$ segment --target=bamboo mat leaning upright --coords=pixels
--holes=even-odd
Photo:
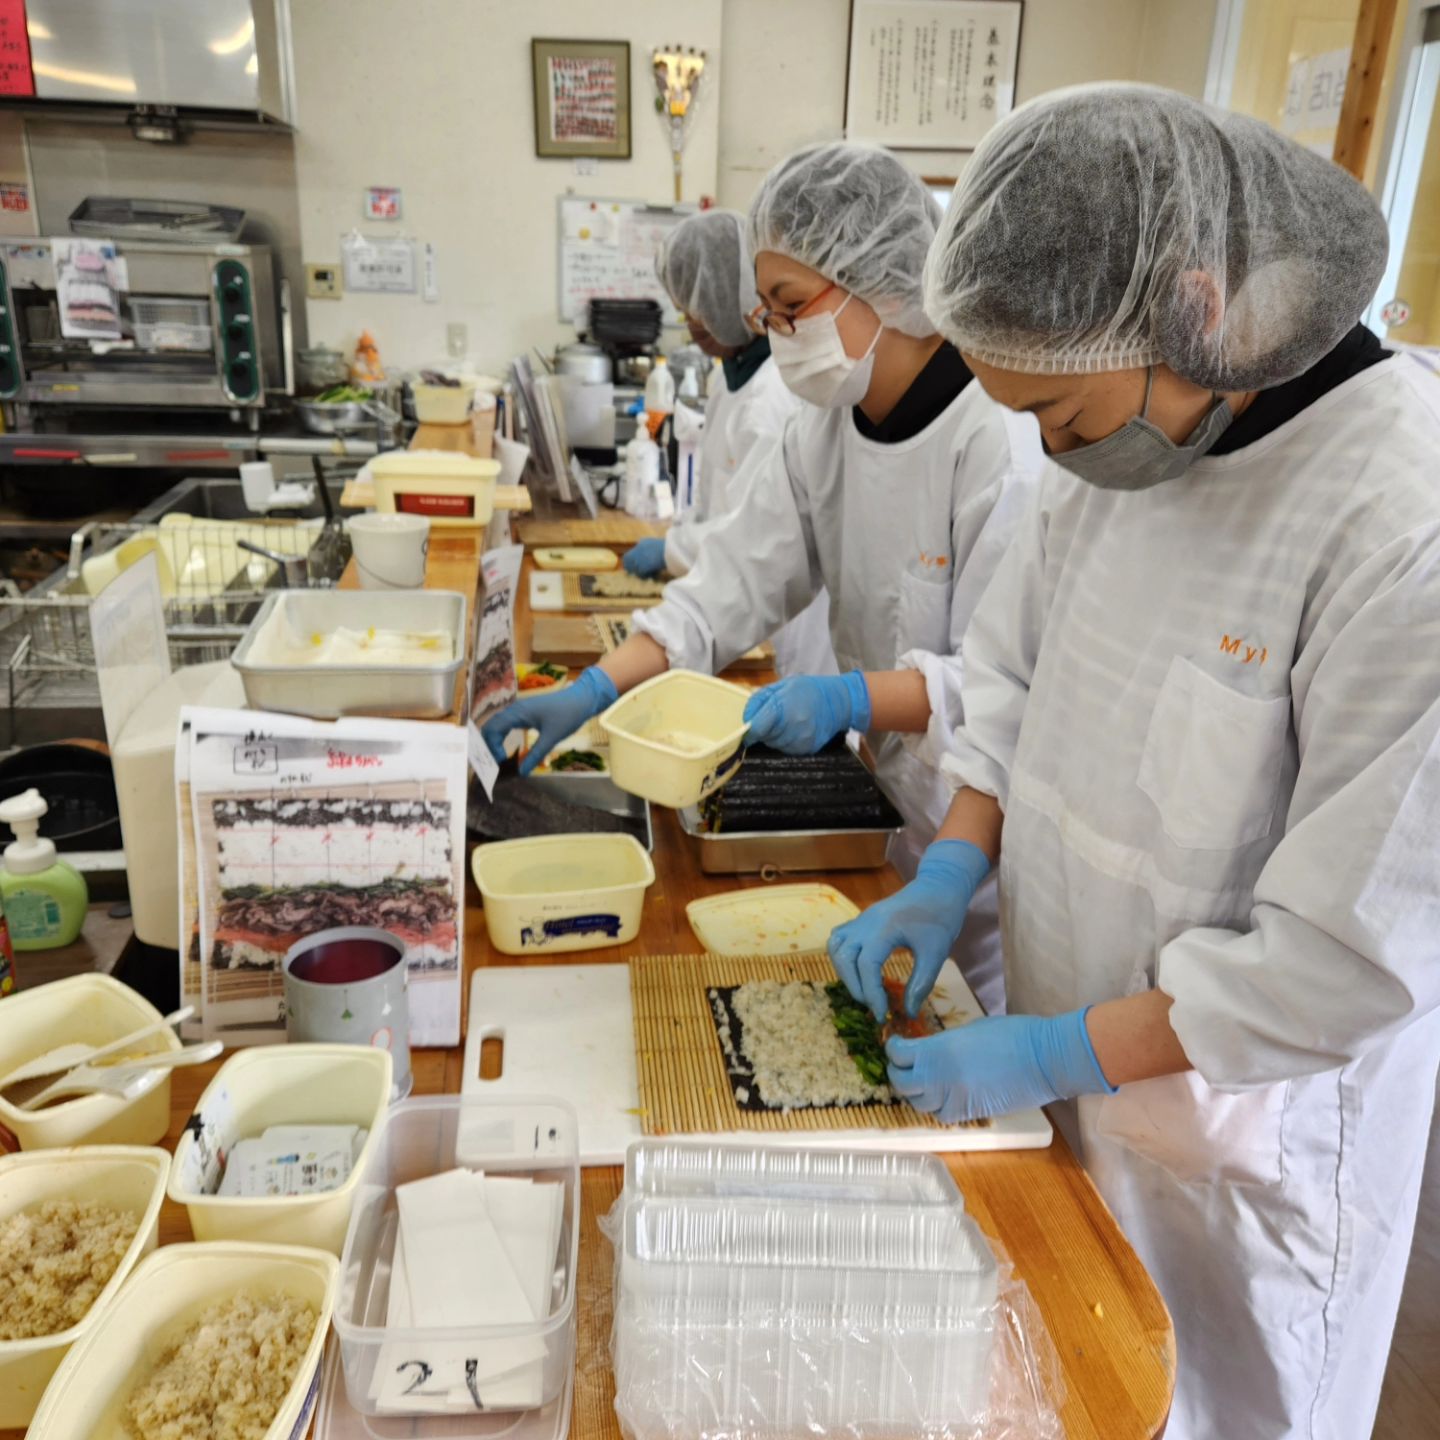
[[[646,1136],[758,1132],[775,1134],[831,1131],[945,1129],[938,1121],[904,1103],[873,1104],[777,1111],[747,1111],[736,1104],[720,1047],[707,992],[759,980],[833,982],[836,974],[825,954],[788,957],[722,956],[708,953],[701,956],[638,956],[629,960],[642,1128]],[[908,973],[908,961],[893,956],[886,966],[886,976],[902,981]],[[991,1121],[972,1122],[975,1129],[987,1127]]]

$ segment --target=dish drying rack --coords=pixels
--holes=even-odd
[[[288,584],[280,564],[244,549],[241,540],[294,558],[288,583],[308,588],[334,588],[351,556],[349,539],[339,522],[244,522],[186,519],[181,523],[88,523],[72,534],[67,564],[23,594],[11,580],[0,580],[0,664],[5,670],[10,711],[26,706],[95,706],[100,700],[89,613],[94,597],[87,592],[83,571],[86,561],[110,552],[139,537],[151,537],[169,568],[163,596],[164,621],[172,668],[228,659],[267,595]]]

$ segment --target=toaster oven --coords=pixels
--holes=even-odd
[[[272,251],[262,246],[217,243],[210,245],[34,239],[0,241],[0,393],[11,428],[27,429],[49,409],[83,407],[217,409],[247,413],[253,429],[269,395],[288,390],[288,324]]]

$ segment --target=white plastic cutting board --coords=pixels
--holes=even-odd
[[[472,976],[462,1093],[494,1099],[551,1095],[566,1099],[578,1111],[581,1166],[621,1164],[629,1144],[642,1138],[628,966],[614,962],[563,966],[483,967]],[[908,1152],[944,1152],[1040,1148],[1050,1145],[1052,1127],[1038,1108],[1001,1117],[985,1128],[794,1132],[737,1132],[720,1136],[685,1136],[739,1143]],[[980,1007],[953,962],[947,961],[932,995],[937,1013],[980,1015]],[[481,1044],[488,1037],[503,1039],[502,1075],[494,1081],[480,1079]]]

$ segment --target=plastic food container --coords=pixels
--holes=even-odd
[[[0,1006],[0,1078],[61,1045],[83,1043],[97,1048],[163,1018],[159,1011],[134,990],[106,975],[85,973],[7,996]],[[83,1095],[34,1112],[21,1111],[0,1097],[0,1123],[13,1135],[22,1151],[82,1144],[152,1145],[164,1138],[170,1123],[171,1073],[163,1070],[157,1083],[142,1095],[129,1101],[116,1096]],[[181,1049],[181,1040],[167,1027],[136,1043],[139,1054]]]
[[[656,878],[651,858],[633,837],[618,832],[546,836],[478,845],[472,856],[473,875],[484,901],[484,917],[491,942],[504,954],[521,955],[589,950],[631,942],[638,934],[645,892]]]
[[[454,707],[458,677],[466,664],[465,596],[449,591],[299,590],[278,592],[266,598],[235,651],[231,662],[241,677],[250,707],[326,719],[365,714],[398,718],[444,718]],[[450,636],[449,654],[429,665],[407,665],[287,663],[265,655],[265,632],[276,613],[299,642],[317,633],[325,635],[342,628],[363,632],[371,628],[420,632],[443,631]]]
[[[393,1066],[389,1053],[366,1045],[290,1044],[243,1050],[227,1060],[201,1096],[191,1121],[177,1145],[168,1190],[169,1198],[186,1207],[196,1240],[238,1240],[310,1246],[340,1254],[363,1167],[373,1148],[389,1102]],[[213,1193],[223,1171],[221,1156],[239,1139],[260,1135],[269,1125],[298,1124],[358,1124],[371,1132],[347,1180],[339,1188],[315,1195],[259,1197],[220,1196]]]
[[[855,904],[831,886],[822,884],[792,884],[749,888],[695,900],[686,905],[686,913],[693,932],[707,951],[724,955],[757,955],[798,954],[825,950],[831,930],[861,913]]]
[[[625,1193],[629,1196],[701,1197],[748,1196],[837,1204],[947,1205],[963,1209],[963,1199],[946,1165],[934,1155],[893,1152],[839,1151],[648,1139],[631,1145],[626,1158]]]
[[[139,1223],[136,1234],[112,1276],[84,1318],[66,1330],[49,1336],[0,1342],[0,1428],[23,1428],[29,1425],[45,1387],[70,1348],[90,1330],[140,1259],[155,1248],[170,1159],[166,1151],[147,1147],[99,1146],[76,1149],[43,1151],[0,1158],[0,1223],[17,1213],[50,1200],[94,1201],[133,1214]]]
[[[477,386],[473,380],[463,380],[452,386],[432,384],[416,379],[411,384],[417,422],[424,424],[462,424],[467,418]]]
[[[288,1440],[305,1434],[318,1391],[319,1370],[334,1301],[339,1266],[335,1256],[318,1251],[279,1245],[218,1243],[169,1245],[153,1253],[135,1269],[118,1303],[109,1306],[66,1356],[37,1411],[26,1440],[132,1440],[119,1419],[131,1391],[209,1307],[242,1292],[260,1295],[286,1294],[305,1300],[319,1312],[315,1331],[298,1372],[264,1440]]]
[[[401,1414],[400,1408],[383,1404],[381,1387],[395,1367],[416,1367],[411,1373],[438,1372],[473,1360],[482,1369],[497,1347],[523,1342],[536,1359],[527,1362],[539,1409],[563,1398],[573,1369],[575,1353],[575,1300],[580,1208],[577,1118],[565,1102],[547,1098],[490,1101],[438,1096],[407,1100],[394,1107],[367,1164],[344,1249],[334,1321],[341,1348],[346,1392],[351,1408],[368,1416]],[[522,1177],[565,1188],[549,1316],[532,1324],[461,1328],[398,1329],[386,1326],[390,1273],[399,1227],[396,1187],[457,1168],[477,1170],[488,1176]],[[370,1435],[425,1433],[402,1425],[388,1432],[370,1424]],[[451,1413],[443,1435],[470,1434]],[[509,1426],[478,1433],[510,1434]]]
[[[369,462],[377,511],[424,515],[436,526],[476,528],[487,526],[493,514],[494,496],[500,470],[499,461],[474,458],[461,454],[420,450],[385,452]]]
[[[681,670],[655,677],[621,697],[598,718],[610,741],[612,779],[620,788],[655,803],[676,809],[692,806],[725,784],[737,772],[743,758],[742,742],[747,726],[742,713],[753,691],[709,676]]]
[[[964,1434],[986,1414],[997,1312],[998,1268],[990,1248],[950,1185],[918,1157],[762,1154],[758,1148],[680,1147],[659,1141],[628,1157],[626,1190],[606,1224],[618,1252],[614,1350],[618,1413],[623,1431],[639,1440],[668,1440],[688,1434]]]

